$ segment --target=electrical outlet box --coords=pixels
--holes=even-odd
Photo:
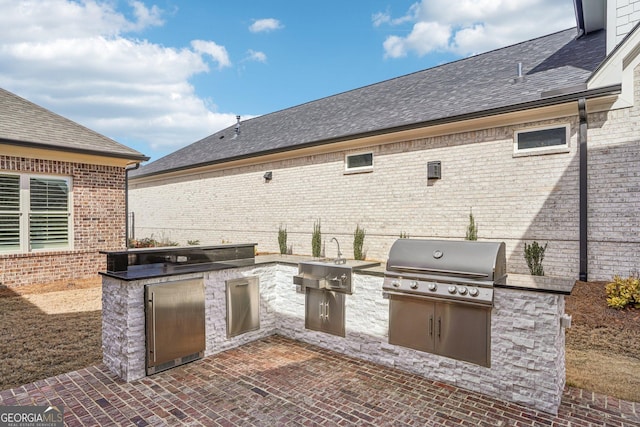
[[[439,161],[430,161],[427,165],[428,179],[441,179],[441,162]]]

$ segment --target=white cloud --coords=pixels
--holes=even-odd
[[[197,74],[209,72],[211,62],[220,68],[232,65],[226,48],[212,41],[194,40],[190,46],[175,48],[127,37],[128,33],[163,24],[162,11],[156,6],[147,7],[140,1],[128,2],[128,17],[114,8],[116,1],[76,0],[0,0],[0,86],[60,114],[121,142],[136,141],[152,149],[139,149],[152,157],[169,152],[236,122],[234,113],[219,113],[213,101],[198,97],[189,80]]]
[[[129,29],[135,31],[143,29],[150,26],[160,26],[164,24],[164,22],[161,17],[161,10],[155,5],[148,9],[141,1],[132,1],[131,4],[134,14],[137,19]]]
[[[391,36],[386,39],[383,45],[385,49],[385,56],[394,58],[406,56],[408,51],[413,51],[422,56],[433,51],[443,50],[447,48],[451,30],[449,26],[440,24],[436,22],[419,22],[414,25],[412,32],[407,37],[403,38],[395,36]]]
[[[377,12],[379,13],[375,13],[372,17],[372,22],[374,26],[374,27],[378,27],[386,23],[390,23],[391,21],[391,15],[387,12]]]
[[[267,32],[284,28],[284,27],[279,20],[271,18],[267,18],[265,19],[261,19],[257,20],[250,25],[249,30],[254,33],[263,32]]]
[[[260,51],[255,51],[250,49],[248,52],[247,60],[265,63],[267,62],[267,58],[266,54]]]
[[[218,45],[214,42],[210,41],[196,40],[192,40],[191,44],[195,51],[199,53],[204,53],[209,55],[218,63],[220,68],[231,66],[231,62],[225,47]]]
[[[519,42],[575,26],[572,0],[423,0],[413,4],[406,14],[399,18],[394,19],[385,12],[373,15],[373,26],[390,25],[399,25],[409,20],[413,25],[406,36],[389,35],[383,44],[386,57],[395,58],[405,56],[412,53],[420,57],[432,52],[451,52],[463,56],[482,52]]]

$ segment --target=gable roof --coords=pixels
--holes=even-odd
[[[141,153],[124,145],[35,104],[4,89],[0,88],[0,143],[59,151],[72,152],[119,158],[142,161],[149,159]]]
[[[241,123],[239,135],[234,139],[235,125],[222,130],[142,167],[130,175],[141,177],[257,156],[384,133],[518,110],[561,102],[569,96],[586,95],[586,80],[605,57],[605,31],[600,31],[576,39],[577,32],[574,28],[378,83],[247,120]],[[517,78],[518,63],[522,63],[523,78]]]

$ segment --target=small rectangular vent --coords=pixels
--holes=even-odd
[[[430,161],[432,162],[428,162],[427,169],[428,175],[428,179],[441,179],[441,162],[439,161]]]

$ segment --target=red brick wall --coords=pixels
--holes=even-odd
[[[54,251],[13,254],[0,254],[0,285],[12,287],[30,284],[46,283],[86,278],[96,275],[98,271],[104,270],[106,263],[106,257],[97,253],[101,250],[110,250],[123,249],[125,245],[125,171],[122,167],[87,164],[3,156],[0,155],[0,171],[68,176],[72,177],[74,246],[72,251]]]

